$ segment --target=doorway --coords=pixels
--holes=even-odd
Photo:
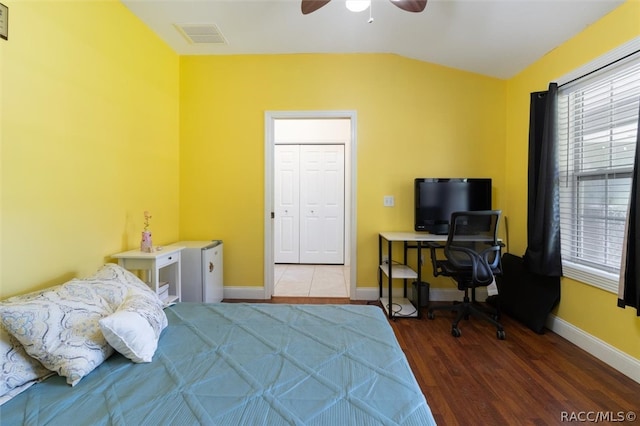
[[[276,276],[282,278],[287,266],[303,268],[309,266],[305,271],[294,271],[302,276],[308,277],[315,276],[320,278],[343,276],[349,297],[355,298],[355,280],[356,270],[349,265],[355,264],[355,208],[356,202],[354,190],[355,184],[356,113],[352,111],[314,111],[309,112],[265,112],[265,262],[264,266],[265,298],[269,299],[274,293]],[[298,265],[276,265],[276,245],[275,240],[283,235],[281,228],[276,234],[276,221],[283,212],[278,212],[279,207],[276,198],[276,145],[324,145],[343,146],[340,150],[344,158],[344,198],[343,231],[338,239],[343,243],[342,264],[335,258],[326,262],[335,264],[324,266]],[[340,127],[344,128],[348,129],[340,137],[336,137],[336,128]],[[309,294],[321,296],[323,291],[314,290]],[[311,224],[317,222],[312,213],[310,220]],[[314,264],[317,260],[313,257],[308,261]],[[287,219],[289,224],[294,223],[294,219]]]
[[[274,264],[274,296],[285,297],[320,297],[343,298],[349,297],[350,271],[350,267],[341,265],[287,264]]]

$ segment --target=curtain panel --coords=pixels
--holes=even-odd
[[[530,102],[529,159],[528,180],[528,199],[527,240],[528,244],[524,257],[524,264],[530,272],[543,276],[554,277],[562,276],[560,237],[559,190],[559,172],[557,154],[557,112],[558,104],[557,95],[559,86],[555,83],[550,83],[548,91],[531,93]]]
[[[629,204],[622,255],[620,275],[618,295],[618,306],[622,308],[629,306],[635,308],[638,316],[640,316],[640,275],[638,272],[638,265],[640,265],[640,236],[638,233],[640,230],[640,198],[638,193],[639,189],[640,141],[640,114],[637,132],[634,165],[632,179],[632,185]]]

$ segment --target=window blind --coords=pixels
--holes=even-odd
[[[561,240],[563,267],[566,275],[611,291],[617,291],[623,240],[630,192],[638,124],[638,111],[640,104],[640,54],[634,54],[612,65],[563,86],[559,89],[558,108],[559,165]]]

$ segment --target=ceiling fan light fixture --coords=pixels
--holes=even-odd
[[[371,4],[371,0],[346,0],[345,4],[347,9],[352,12],[360,12],[364,11],[368,8],[369,8]]]

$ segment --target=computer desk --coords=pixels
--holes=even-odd
[[[443,245],[448,240],[448,235],[412,232],[380,232],[379,237],[379,264],[378,275],[380,300],[390,319],[404,317],[413,317],[420,318],[420,311],[422,272],[422,248],[429,248],[428,243],[439,243]],[[400,303],[396,303],[400,310],[394,311],[392,297],[392,279],[404,279],[404,296]],[[404,248],[403,263],[394,263],[392,255],[392,247],[394,242],[402,242]],[[407,299],[407,280],[413,280],[417,282],[417,301],[411,301]],[[409,249],[417,249],[417,272],[407,265],[407,254]],[[493,242],[493,239],[477,236],[467,236],[462,240],[474,241],[480,241],[484,240]],[[383,275],[388,278],[388,299],[383,298]],[[383,263],[383,243],[386,239],[387,243],[387,255],[388,263]],[[458,236],[457,241],[462,239]]]
[[[443,243],[447,241],[447,235],[441,235],[413,232],[379,232],[379,267],[378,271],[379,293],[380,300],[390,319],[410,317],[420,318],[421,285],[422,279],[422,248],[428,248],[427,244],[432,242]],[[404,279],[404,297],[395,305],[400,306],[400,310],[395,309],[392,299],[393,279]],[[404,252],[402,263],[394,263],[392,255],[392,247],[394,242],[403,242]],[[417,282],[417,301],[412,302],[407,299],[407,280],[413,280]],[[417,249],[416,272],[407,265],[408,249]],[[383,296],[383,275],[388,278],[388,296],[386,300]],[[386,252],[388,263],[383,263],[384,247],[384,241],[387,242]]]

